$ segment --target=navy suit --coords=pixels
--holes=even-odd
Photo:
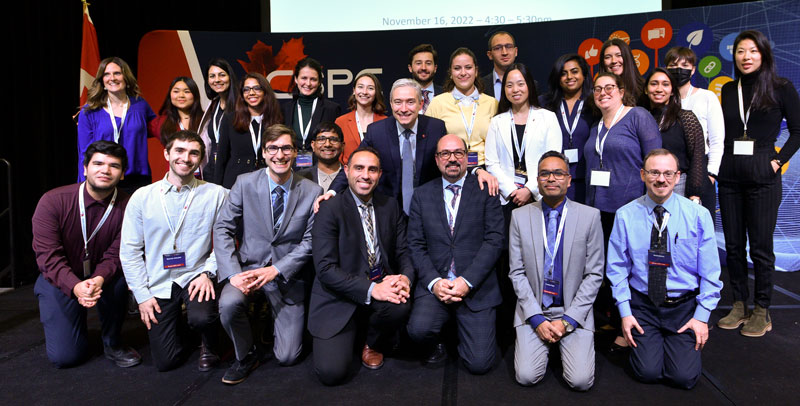
[[[495,323],[495,308],[502,300],[494,267],[502,249],[504,219],[499,200],[489,195],[487,190],[480,190],[477,177],[468,174],[463,186],[453,233],[451,236],[445,205],[443,187],[445,182],[440,176],[415,190],[410,209],[408,231],[409,249],[417,274],[417,282],[414,293],[414,305],[408,327],[409,334],[413,340],[425,344],[434,340],[452,312],[457,320],[460,340],[459,353],[469,371],[473,373],[486,373],[496,360]],[[450,264],[454,258],[456,276],[463,277],[472,287],[462,303],[444,304],[428,290],[428,285],[436,278],[447,278]]]

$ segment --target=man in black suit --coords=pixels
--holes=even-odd
[[[489,38],[488,45],[487,56],[493,64],[493,68],[491,72],[481,78],[485,93],[500,100],[502,91],[501,86],[503,77],[508,67],[514,63],[517,56],[517,48],[514,37],[509,33],[505,31],[497,31]]]
[[[295,174],[310,180],[316,183],[323,188],[323,192],[327,192],[333,181],[342,169],[342,165],[339,159],[344,147],[343,136],[343,131],[338,125],[330,121],[322,121],[314,130],[311,137],[311,147],[313,151],[316,163],[309,167],[297,170]]]
[[[377,151],[367,147],[361,147],[352,153],[345,167],[349,188],[321,206],[312,230],[312,251],[317,274],[313,284],[309,311],[308,328],[313,338],[313,354],[314,370],[321,382],[327,385],[341,384],[349,373],[357,332],[366,332],[366,342],[362,350],[362,364],[371,369],[379,369],[383,364],[383,353],[393,345],[399,328],[403,326],[410,311],[410,287],[414,279],[414,270],[407,249],[405,217],[395,199],[374,192],[381,177],[381,162]]]
[[[433,81],[438,65],[438,54],[431,44],[420,44],[409,50],[409,63],[408,67],[413,79],[419,83],[422,90],[422,100],[420,114],[424,114],[427,107],[434,96],[444,92],[442,86],[434,84]]]
[[[409,336],[416,342],[432,349],[428,363],[442,362],[446,357],[446,351],[438,337],[443,325],[452,316],[456,317],[459,339],[458,352],[469,372],[482,375],[490,370],[496,359],[495,322],[495,308],[502,301],[494,266],[502,250],[503,230],[503,215],[499,200],[479,188],[477,177],[467,174],[466,143],[456,135],[447,135],[438,142],[436,161],[442,176],[418,188],[412,200],[408,229],[409,249],[417,274],[417,283],[414,293],[414,305],[408,325]]]

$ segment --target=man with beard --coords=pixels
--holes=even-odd
[[[327,192],[330,186],[340,171],[342,167],[341,163],[339,159],[344,147],[342,128],[335,123],[328,121],[320,123],[316,128],[313,135],[311,145],[314,155],[316,159],[316,163],[310,167],[298,170],[295,175],[311,180],[323,188],[323,192]]]
[[[202,342],[198,365],[199,371],[208,371],[218,363],[219,359],[213,352],[217,335],[216,323],[218,318],[215,288],[217,265],[212,249],[212,228],[228,192],[221,186],[196,179],[193,175],[205,154],[205,145],[201,137],[192,131],[180,131],[169,137],[163,155],[169,164],[169,170],[163,180],[141,188],[134,193],[127,206],[122,228],[120,259],[127,282],[139,306],[140,318],[147,327],[154,364],[159,371],[170,370],[180,365],[192,351],[186,351],[179,334],[182,329],[182,305],[185,305],[189,328],[202,334]]]
[[[427,108],[434,96],[443,92],[442,86],[436,85],[432,82],[437,69],[438,63],[438,54],[431,44],[420,44],[413,48],[409,53],[409,63],[408,68],[414,80],[419,84],[422,89],[422,101],[420,114],[424,114]]]
[[[50,361],[58,368],[74,366],[84,361],[88,355],[87,309],[97,306],[102,324],[101,333],[105,356],[120,367],[130,367],[140,364],[141,358],[135,350],[121,345],[120,332],[125,317],[128,294],[119,259],[120,230],[129,196],[116,188],[127,167],[127,152],[121,145],[108,141],[96,141],[88,146],[83,161],[85,182],[60,187],[43,194],[32,217],[33,247],[40,273],[33,290],[38,300],[45,337],[46,352]]]
[[[505,31],[497,31],[489,39],[488,44],[487,57],[493,64],[492,72],[482,77],[481,80],[484,85],[485,93],[500,100],[502,93],[502,81],[506,71],[515,61],[518,50],[513,36],[509,33]]]

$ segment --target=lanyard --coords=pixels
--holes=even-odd
[[[659,233],[659,238],[660,240],[662,235],[664,228],[665,230],[670,217],[670,213],[666,212],[664,215],[663,220],[661,226],[659,226],[657,222],[657,218],[654,213],[652,220],[653,225],[658,229]]]
[[[747,138],[747,123],[749,120],[750,112],[752,107],[752,103],[748,108],[746,114],[745,114],[743,106],[743,98],[742,94],[741,77],[738,82],[738,98],[739,110],[740,118],[743,124],[744,128],[743,138]]]
[[[580,117],[584,103],[584,100],[581,100],[578,106],[574,121],[570,124],[568,121],[568,118],[566,114],[565,109],[566,100],[564,100],[561,105],[560,111],[562,119],[564,126],[568,133],[570,142],[570,148],[573,144],[573,134],[580,120]]]
[[[253,147],[254,152],[256,156],[257,161],[259,157],[258,151],[261,143],[261,130],[263,122],[263,115],[262,117],[262,121],[259,123],[257,136],[254,131],[252,123],[252,119],[249,126],[249,130],[251,135],[251,140]]]
[[[84,196],[85,182],[82,182],[79,188],[79,194],[78,198],[82,233],[83,237],[85,257],[89,258],[88,245],[89,241],[94,237],[110,215],[116,200],[117,194],[117,189],[115,188],[111,200],[102,217],[92,233],[87,239],[86,210],[84,200]]]
[[[189,207],[194,197],[196,190],[196,186],[189,188],[191,189],[188,197],[182,209],[178,221],[178,223],[174,228],[171,222],[167,209],[163,183],[160,187],[160,198],[163,211],[167,224],[173,235],[173,249],[177,251],[177,238]]]
[[[358,131],[359,138],[363,141],[364,133],[363,129],[362,129],[359,117],[357,112],[355,112],[355,118]]]
[[[118,129],[113,111],[110,100],[108,97],[107,102],[108,111],[107,111],[110,117],[114,132],[114,142],[119,143],[121,128],[124,123],[127,111],[129,105],[129,101],[124,104],[123,107],[121,121]]]
[[[458,100],[458,107],[467,135],[467,140],[468,144],[471,144],[471,140],[474,127],[478,104],[475,100],[470,98],[468,96],[464,98]],[[467,126],[467,121],[462,109],[460,100],[467,99],[472,100],[472,105],[473,109],[472,112],[471,123]]]
[[[217,120],[217,116],[220,109],[220,104],[218,100],[212,119],[212,126],[215,139],[216,143],[219,143],[219,139],[220,135],[219,130],[219,125]]]
[[[549,249],[547,240],[546,229],[546,220],[544,216],[544,212],[542,209],[542,234],[544,243],[544,247],[547,254],[555,261],[555,256],[557,252],[560,245],[562,235],[568,208],[566,200],[565,199],[564,206],[562,212],[561,217],[557,231],[555,244],[552,251]],[[549,275],[552,275],[552,268],[548,270]]]
[[[303,147],[305,147],[305,142],[309,134],[311,123],[316,107],[319,98],[315,98],[313,102],[311,112],[311,116],[308,123],[304,129],[303,126],[303,120],[302,111],[299,101],[297,105],[299,125],[298,126],[301,131],[301,134],[303,143]]]
[[[525,151],[527,134],[530,126],[526,124],[525,129],[523,134],[522,145],[520,145],[513,116],[513,112],[511,115],[511,127],[512,141],[520,161],[521,163],[523,160],[523,155]],[[533,108],[531,107],[528,112],[528,118],[526,121],[526,123],[530,121],[530,115],[532,114]]]
[[[600,161],[600,165],[602,168],[602,157],[605,143],[612,127],[614,126],[625,107],[623,103],[620,107],[617,112],[613,118],[611,125],[608,128],[604,138],[603,136],[601,142],[601,130],[604,123],[602,118],[598,124],[597,131],[598,134],[596,140],[596,150],[599,155]]]

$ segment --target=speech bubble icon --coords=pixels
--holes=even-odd
[[[719,49],[720,56],[727,61],[733,61],[733,44],[738,32],[734,32],[729,34],[725,36],[720,40]]]
[[[708,90],[712,91],[716,94],[717,98],[721,100],[721,92],[723,85],[729,82],[733,81],[733,79],[727,76],[720,76],[713,79],[709,84]]]
[[[701,59],[698,65],[698,71],[700,74],[702,76],[710,79],[718,75],[722,69],[722,65],[721,60],[717,57],[712,55],[708,55]]]

